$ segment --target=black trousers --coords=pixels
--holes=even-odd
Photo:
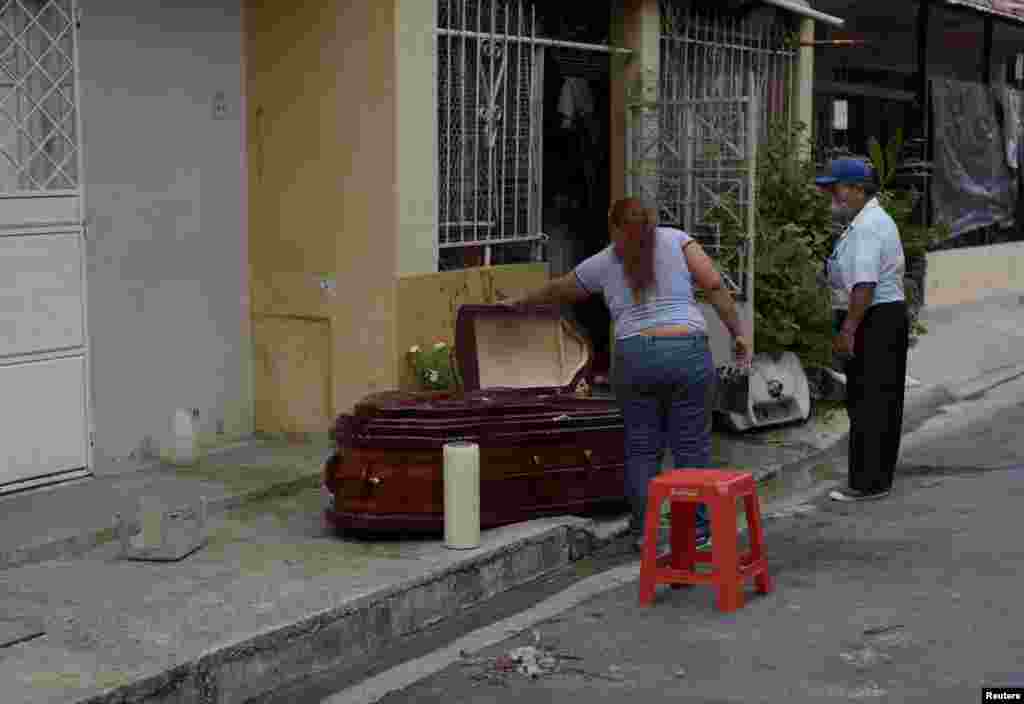
[[[846,405],[851,425],[849,437],[849,483],[851,489],[868,492],[887,490],[892,486],[899,453],[902,430],[909,341],[909,318],[906,303],[880,303],[869,308],[856,334],[854,356],[845,363],[846,385]],[[836,322],[839,327],[845,318],[845,312],[838,312]]]

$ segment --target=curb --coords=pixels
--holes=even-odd
[[[78,700],[78,704],[218,704],[224,701],[245,701],[279,689],[292,680],[378,654],[399,639],[425,629],[507,591],[540,578],[610,546],[629,535],[628,518],[603,522],[571,517],[563,524],[506,545],[499,545],[469,559],[361,597],[339,607],[221,647],[184,664],[91,697]],[[758,473],[758,482],[769,479],[788,467],[779,465]],[[289,679],[287,672],[298,673]]]
[[[473,631],[431,653],[403,663],[353,684],[323,700],[323,704],[374,704],[384,700],[387,695],[404,689],[486,648],[503,642],[513,634],[523,632],[604,593],[634,583],[639,578],[640,566],[638,560],[583,579],[571,585],[567,589],[524,611]],[[837,486],[838,482],[831,482],[817,489],[817,495],[813,490],[766,503],[762,508],[764,520],[768,521],[801,512],[799,507]],[[757,473],[757,481],[766,481],[800,462],[765,469]],[[832,451],[831,445],[821,453]],[[809,457],[799,462],[814,459]]]
[[[356,598],[345,604],[219,647],[158,674],[78,700],[78,704],[219,704],[226,701],[246,701],[277,690],[294,680],[374,656],[402,638],[432,626],[507,591],[552,573],[619,541],[629,534],[627,518],[602,522],[581,518],[568,518],[560,524],[503,545],[494,545],[467,559]],[[920,390],[904,411],[908,425],[923,423],[943,406],[1024,375],[1024,364],[991,372],[952,388],[941,385]],[[313,476],[211,502],[211,510],[222,511],[265,497],[316,486],[321,478]],[[793,463],[766,467],[755,474],[758,482],[844,454],[847,432],[826,446]],[[832,488],[829,483],[779,500],[771,518],[778,517]],[[75,550],[88,550],[88,542],[99,543],[96,537],[113,539],[112,528],[25,551],[57,550],[59,545],[73,546]]]
[[[997,368],[956,385],[938,385],[921,389],[907,404],[904,414],[905,434],[914,430],[944,405],[976,399],[995,387],[1024,376],[1024,363]],[[46,561],[78,556],[115,539],[113,524],[109,527],[82,532],[74,532],[46,542],[0,553],[0,570]],[[212,500],[209,505],[210,513],[222,513],[265,498],[313,488],[320,484],[320,475],[311,475],[253,491]],[[768,466],[757,475],[757,482],[765,481],[791,469],[811,466],[823,460],[832,458],[848,440],[848,433],[844,433],[830,444],[809,456],[788,465]],[[131,536],[142,530],[139,522],[133,518],[125,521]],[[585,550],[590,549],[582,545],[574,549]]]
[[[996,387],[1024,376],[1024,362],[1001,367],[950,387],[944,387],[955,401],[965,401],[974,400]]]
[[[112,516],[110,526],[105,528],[71,532],[57,538],[0,553],[0,571],[26,565],[82,555],[93,549],[116,539]],[[211,514],[225,512],[246,504],[273,496],[279,496],[317,487],[321,482],[321,475],[311,475],[259,488],[252,491],[226,496],[211,500],[208,505]],[[131,536],[141,532],[141,525],[135,517],[125,518],[125,525]]]
[[[228,701],[246,701],[273,691],[294,680],[360,660],[369,659],[399,639],[432,626],[501,593],[556,571],[615,539],[617,530],[600,532],[589,519],[574,518],[539,533],[486,549],[479,555],[352,600],[340,606],[219,648],[168,670],[78,701],[78,704],[217,704]]]
[[[435,625],[459,613],[483,603],[497,595],[543,577],[620,542],[629,535],[628,518],[600,521],[576,517],[563,519],[563,524],[505,545],[496,546],[466,560],[383,589],[335,608],[224,646],[171,669],[85,699],[79,699],[77,704],[215,704],[226,701],[247,701],[280,689],[292,681],[362,659],[369,659],[402,638]],[[834,451],[833,446],[793,464],[768,467],[755,475],[761,483],[788,469]]]

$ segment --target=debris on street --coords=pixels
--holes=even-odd
[[[540,634],[534,630],[533,639],[536,645],[518,647],[496,657],[485,658],[472,656],[465,651],[460,651],[461,667],[480,669],[469,677],[477,683],[487,683],[504,686],[510,677],[521,676],[534,680],[557,674],[574,674],[586,677],[621,682],[624,678],[621,668],[611,665],[607,673],[590,672],[579,667],[569,667],[569,663],[580,661],[584,658],[568,653],[558,652],[554,646],[541,646]]]

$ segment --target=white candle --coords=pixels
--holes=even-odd
[[[449,549],[474,549],[480,546],[480,465],[479,448],[477,444],[465,442],[446,443],[443,448],[444,472],[444,508],[445,544]]]

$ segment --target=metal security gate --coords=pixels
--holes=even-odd
[[[642,128],[635,132],[643,158],[651,161],[658,178],[641,182],[660,205],[662,222],[679,225],[703,241],[713,255],[722,255],[720,231],[723,214],[730,229],[748,230],[753,235],[756,173],[756,147],[774,125],[789,125],[793,117],[791,96],[796,73],[796,50],[786,42],[792,18],[769,9],[768,14],[740,19],[732,14],[716,12],[711,5],[682,7],[670,0],[661,0],[662,25],[657,113],[635,121]],[[742,282],[753,252],[745,250],[728,273],[738,295],[744,299],[749,292]],[[715,210],[718,223],[709,222],[708,213]]]
[[[739,300],[740,315],[752,337],[755,316],[754,255],[757,203],[758,144],[774,125],[789,129],[792,119],[791,98],[797,53],[786,37],[793,28],[791,16],[770,9],[741,19],[710,4],[683,9],[670,0],[661,0],[662,29],[656,110],[640,106],[631,111],[633,166],[641,171],[633,185],[659,205],[661,223],[677,225],[701,240],[718,263]],[[778,358],[756,354],[752,369],[736,387],[747,391],[729,402],[721,395],[719,405],[732,429],[741,430],[808,418],[810,409],[807,379],[796,356],[789,351]],[[721,369],[733,361],[729,334],[710,305],[703,305],[715,364]],[[726,244],[723,229],[736,236]]]
[[[660,97],[658,114],[645,114],[642,108],[632,110],[630,123],[632,132],[630,161],[634,166],[630,188],[649,202],[657,202],[659,223],[680,228],[698,240],[719,265],[719,269],[738,301],[742,319],[753,321],[754,288],[753,265],[755,227],[757,154],[759,113],[756,96],[677,99],[670,94]],[[719,321],[709,329],[713,356],[719,365],[731,358],[728,334]],[[721,228],[723,224],[742,236],[728,244],[736,247],[735,256],[724,247]],[[718,319],[711,307],[704,306],[709,322]],[[654,166],[644,175],[644,162]],[[713,211],[718,215],[715,223],[708,217]]]
[[[0,0],[0,292],[0,446],[0,493],[86,474],[90,463],[85,265],[78,73],[77,18],[74,0]]]
[[[441,250],[464,247],[483,247],[488,265],[492,246],[545,240],[541,231],[543,130],[544,50],[554,47],[606,53],[631,53],[627,50],[538,36],[538,24],[534,4],[525,0],[437,0],[437,36],[438,244]]]
[[[753,241],[756,205],[756,155],[758,143],[775,123],[788,124],[792,118],[791,94],[796,68],[796,50],[787,43],[788,19],[773,12],[739,19],[736,15],[716,10],[712,4],[683,6],[672,0],[662,0],[660,7],[662,24],[656,106],[639,104],[630,108],[631,188],[659,206],[659,222],[680,227],[696,237],[717,260],[748,316],[753,314]],[[736,254],[723,250],[721,231],[724,220],[729,229],[747,233]]]
[[[540,166],[541,59],[536,42],[536,21],[532,7],[521,2],[505,3],[492,0],[440,0],[438,11],[438,63],[439,247],[448,248],[528,241],[539,238]]]

